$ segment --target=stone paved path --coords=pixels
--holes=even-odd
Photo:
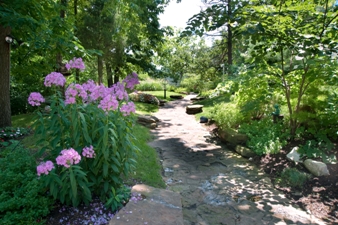
[[[160,156],[163,167],[164,179],[167,183],[168,189],[180,193],[182,202],[184,225],[252,225],[313,224],[326,224],[313,216],[290,204],[289,200],[280,192],[274,189],[269,178],[261,171],[248,161],[235,153],[226,149],[222,144],[215,142],[205,128],[195,120],[194,116],[185,113],[185,107],[191,103],[190,99],[195,95],[188,95],[183,99],[168,103],[155,114],[161,121],[158,128],[153,131],[155,139],[149,144],[156,148]]]

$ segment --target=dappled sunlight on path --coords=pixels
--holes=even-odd
[[[196,121],[194,116],[185,113],[186,106],[193,103],[189,100],[196,95],[189,95],[183,99],[168,103],[155,114],[161,121],[158,128],[152,132],[156,138],[149,144],[157,149],[163,168],[163,177],[169,190],[180,193],[182,200],[184,224],[189,225],[199,224],[203,225],[234,224],[248,224],[252,225],[273,224],[326,224],[291,204],[284,194],[274,189],[269,178],[248,160],[229,150],[207,131],[204,126]]]

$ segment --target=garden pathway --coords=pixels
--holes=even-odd
[[[179,193],[181,197],[184,225],[191,225],[257,225],[307,224],[326,224],[313,216],[291,204],[284,194],[274,189],[269,178],[248,160],[229,150],[215,139],[211,135],[202,124],[198,123],[193,116],[185,113],[186,106],[193,103],[189,100],[196,95],[188,95],[183,99],[167,103],[154,115],[161,120],[158,127],[153,132],[155,139],[150,143],[159,153],[163,169],[163,177],[169,190]]]

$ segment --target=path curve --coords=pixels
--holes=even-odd
[[[163,177],[169,190],[180,193],[182,201],[184,225],[270,225],[295,224],[300,225],[319,224],[327,224],[320,220],[291,204],[282,192],[275,190],[269,178],[248,160],[229,150],[223,145],[217,142],[204,127],[196,121],[194,116],[185,113],[186,106],[193,103],[189,100],[197,95],[188,95],[183,99],[170,102],[153,115],[160,119],[159,127],[152,131],[155,138],[150,144],[158,151],[163,168]]]

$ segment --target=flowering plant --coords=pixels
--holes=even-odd
[[[127,89],[131,90],[139,83],[136,72],[129,75],[122,81],[108,88],[103,85],[96,85],[94,81],[90,80],[83,84],[69,84],[64,94],[59,90],[65,85],[66,80],[61,73],[53,72],[45,77],[45,87],[54,87],[55,94],[50,97],[49,113],[36,112],[38,117],[34,126],[38,143],[48,143],[39,151],[40,155],[48,151],[47,162],[39,165],[37,169],[38,174],[49,188],[51,194],[62,202],[71,203],[77,206],[81,201],[89,202],[93,194],[97,195],[110,206],[114,205],[112,201],[112,190],[120,188],[122,184],[121,174],[127,175],[133,169],[135,154],[138,149],[135,145],[131,130],[135,121],[132,115],[135,111],[135,104],[129,100]],[[36,92],[31,94],[28,100],[31,105],[40,106],[44,103],[44,97]],[[67,69],[86,69],[82,60],[75,58],[66,64]],[[51,164],[54,159],[57,165]]]

